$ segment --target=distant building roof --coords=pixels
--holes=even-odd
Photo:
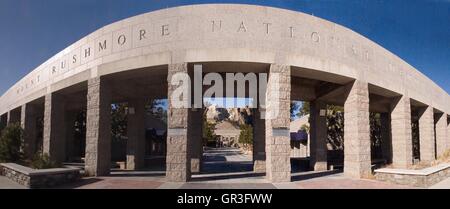
[[[216,135],[223,136],[236,136],[240,134],[240,129],[228,121],[222,121],[215,126],[215,130],[214,131]]]
[[[306,115],[291,122],[290,125],[290,132],[294,132],[294,133],[301,129],[302,126],[306,124],[307,125],[309,125],[309,115],[310,114]]]

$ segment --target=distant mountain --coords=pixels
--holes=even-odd
[[[209,122],[219,123],[220,122],[226,120],[231,122],[237,124],[251,123],[252,110],[249,108],[221,108],[216,106],[218,105],[212,105],[206,108],[206,117]]]

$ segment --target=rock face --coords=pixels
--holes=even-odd
[[[216,105],[212,105],[208,107],[207,107],[205,111],[206,111],[206,119],[211,122],[211,121],[215,121],[218,116],[218,114],[217,110]]]
[[[238,109],[236,108],[231,108],[227,109],[227,110],[229,114],[228,120],[229,119],[231,121],[236,122],[240,122],[241,118],[241,115]]]
[[[221,146],[234,146],[238,147],[238,142],[240,131],[239,126],[243,124],[253,124],[252,117],[252,113],[251,109],[247,108],[221,108],[214,105],[212,105],[206,108],[206,117],[208,122],[216,124],[214,132],[219,137]]]
[[[228,119],[231,121],[237,122],[239,124],[247,124],[252,123],[251,119],[252,115],[252,110],[249,108],[230,108],[228,109],[229,115],[230,115]]]
[[[212,105],[206,108],[206,117],[209,122],[215,122],[222,121],[229,118],[230,114],[228,110],[229,109],[217,107],[217,105]]]
[[[205,111],[206,111],[206,117],[209,122],[219,123],[220,122],[225,120],[229,121],[233,123],[240,124],[251,123],[251,120],[252,112],[250,108],[221,108],[216,106],[218,105],[212,105],[208,107],[207,107]]]

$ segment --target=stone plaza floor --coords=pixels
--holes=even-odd
[[[0,189],[25,189],[27,188],[14,182],[10,180],[4,176],[0,176]]]
[[[314,172],[298,172],[292,174],[292,182],[286,183],[270,183],[264,178],[264,174],[256,174],[252,172],[251,156],[242,154],[237,149],[212,149],[205,152],[204,156],[203,173],[199,174],[194,174],[191,181],[187,183],[174,183],[165,181],[165,172],[156,170],[148,171],[122,171],[116,170],[112,171],[110,176],[102,177],[92,177],[84,178],[75,183],[61,186],[56,188],[65,189],[416,189],[413,187],[403,186],[374,180],[364,179],[351,179],[344,176],[342,172],[336,171]],[[0,189],[24,189],[24,187],[13,182],[5,177],[0,176]],[[450,189],[450,178],[430,187],[432,189]]]

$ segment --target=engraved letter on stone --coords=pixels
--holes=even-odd
[[[89,57],[90,55],[90,48],[86,48],[88,49],[85,49],[85,58]]]
[[[122,46],[126,43],[126,39],[125,35],[120,35],[118,38],[118,43],[121,47]]]
[[[165,36],[170,35],[169,29],[169,25],[162,25],[162,36]]]
[[[271,23],[263,23],[266,27],[266,34],[269,34],[270,31],[270,27]]]
[[[106,40],[104,40],[102,44],[102,42],[99,42],[99,51],[101,51],[105,49],[106,49]]]
[[[215,32],[216,30],[217,27],[217,31],[221,30],[222,22],[221,20],[217,21],[217,22],[213,20],[212,23],[212,32]]]
[[[140,33],[140,37],[139,40],[146,39],[145,33],[146,35],[146,30],[142,29],[138,32]]]
[[[247,32],[247,29],[243,21],[242,21],[239,27],[237,32],[242,32],[240,31],[244,32]]]

